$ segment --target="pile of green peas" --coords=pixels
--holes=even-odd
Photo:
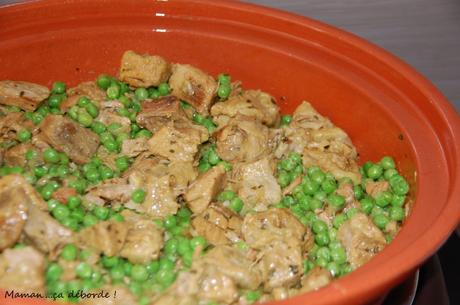
[[[217,153],[215,144],[212,144],[210,147],[203,151],[203,152],[200,159],[198,167],[198,171],[201,173],[208,171],[211,168],[216,165],[221,164],[223,165],[226,171],[230,171],[232,168],[231,164],[227,162],[222,160]]]
[[[239,213],[241,212],[244,206],[244,203],[242,199],[238,197],[236,193],[234,191],[230,190],[225,190],[218,195],[217,200],[221,202],[228,202],[228,208],[229,208],[234,211],[234,212]]]
[[[92,126],[94,120],[99,114],[99,110],[97,106],[88,98],[85,96],[81,96],[76,105],[72,106],[67,113],[71,118],[79,123],[83,126],[88,128]]]
[[[304,170],[302,163],[302,159],[300,154],[296,153],[291,153],[291,154],[279,162],[277,166],[277,180],[279,185],[283,188],[287,186],[293,181],[300,175],[303,174]]]
[[[275,206],[289,208],[296,217],[305,225],[310,227],[314,235],[315,244],[309,258],[304,262],[304,269],[306,273],[317,265],[328,269],[333,276],[343,276],[352,270],[347,262],[345,250],[336,239],[337,231],[344,222],[352,217],[355,213],[360,212],[368,214],[378,228],[385,232],[386,227],[390,220],[401,222],[405,217],[404,207],[405,197],[409,190],[409,186],[406,180],[398,173],[393,159],[387,155],[376,164],[369,162],[365,163],[361,169],[362,184],[355,184],[348,178],[336,179],[332,174],[323,172],[319,167],[313,166],[305,170],[301,165],[300,155],[292,154],[279,162],[277,167],[278,175],[278,182],[282,188],[288,186],[298,175],[303,175],[300,184],[295,187],[291,193],[283,197],[280,203]],[[336,192],[338,188],[343,183],[352,184],[355,199],[360,202],[360,208],[351,208],[342,214],[341,212],[345,206],[345,198]],[[385,181],[389,183],[391,189],[377,194],[374,198],[367,194],[365,186],[368,181]],[[317,212],[325,207],[326,204],[330,211],[335,211],[331,227],[317,217]],[[392,236],[387,235],[387,242],[391,240]]]

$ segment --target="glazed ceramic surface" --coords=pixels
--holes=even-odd
[[[378,297],[403,280],[441,245],[460,219],[460,138],[460,118],[438,90],[410,67],[386,52],[352,35],[313,20],[266,8],[235,2],[207,1],[97,0],[73,1],[53,1],[49,0],[10,6],[0,8],[0,79],[25,80],[50,85],[55,80],[64,80],[71,86],[81,81],[94,79],[101,73],[116,74],[123,51],[130,49],[143,53],[159,54],[174,62],[189,63],[215,75],[225,71],[241,82],[245,88],[259,88],[275,96],[284,113],[291,113],[302,100],[308,100],[320,111],[349,134],[360,153],[361,160],[377,160],[384,155],[393,155],[411,185],[412,213],[395,240],[382,252],[362,268],[320,290],[272,304],[362,304]],[[0,300],[0,304],[43,304],[38,300]]]

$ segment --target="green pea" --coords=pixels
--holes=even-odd
[[[172,239],[167,240],[164,245],[164,252],[168,255],[172,255],[176,254],[179,241],[175,238],[170,238]]]
[[[149,97],[149,98],[153,99],[157,99],[161,96],[160,95],[157,89],[153,87],[152,87],[148,89]]]
[[[233,199],[237,196],[235,192],[230,190],[226,190],[226,191],[221,192],[217,198],[220,201],[229,201]]]
[[[78,116],[78,112],[79,110],[78,106],[75,105],[71,107],[67,112],[70,117],[74,120],[77,120]]]
[[[70,243],[70,244],[65,245],[60,254],[60,257],[65,260],[68,261],[72,261],[76,259],[78,254],[78,249],[74,244]]]
[[[103,143],[104,147],[110,152],[114,153],[118,151],[119,147],[118,143],[114,140],[115,141],[107,141]]]
[[[229,208],[231,209],[237,213],[239,213],[242,209],[244,207],[244,203],[241,199],[237,197],[238,198],[234,198],[230,201]]]
[[[83,225],[86,227],[90,227],[94,225],[98,222],[98,218],[95,216],[91,214],[87,214],[86,216],[85,214],[83,221]]]
[[[381,229],[381,230],[385,229],[385,228],[389,221],[388,217],[383,214],[378,214],[373,217],[373,220],[377,227]]]
[[[289,185],[291,178],[290,180],[289,172],[288,174],[285,170],[279,172],[277,180],[280,186],[283,188]]]
[[[24,168],[23,168],[20,166],[12,166],[11,168],[10,166],[9,172],[12,174],[22,174],[24,172]]]
[[[346,262],[347,258],[346,252],[344,248],[340,246],[341,247],[336,247],[330,250],[330,254],[333,261],[339,264],[342,264]]]
[[[21,142],[26,142],[30,140],[32,136],[31,132],[30,131],[26,129],[21,129],[17,134],[17,140],[19,140]]]
[[[99,110],[98,110],[97,106],[90,102],[89,104],[85,106],[85,109],[87,112],[92,118],[96,118],[99,114]]]
[[[36,150],[30,149],[26,151],[25,155],[25,159],[28,161],[29,161],[38,157],[38,152]]]
[[[405,212],[404,209],[398,206],[393,206],[389,209],[389,213],[390,219],[391,219],[395,221],[400,221],[404,220],[405,216]]]
[[[139,204],[145,201],[146,192],[142,189],[139,188],[139,189],[134,190],[131,196],[131,198],[134,202]]]
[[[51,148],[47,148],[43,153],[43,157],[46,162],[51,163],[58,163],[60,160],[58,152]]]
[[[149,273],[149,274],[153,274],[157,272],[160,268],[160,264],[158,260],[153,260],[155,261],[151,261],[148,265],[147,263],[146,268]]]
[[[257,301],[261,298],[261,293],[258,291],[249,291],[245,294],[245,298],[249,303],[253,303]]]
[[[72,212],[71,210],[70,216],[71,218],[76,220],[78,223],[83,222],[85,216],[85,212],[82,208],[78,207],[80,208],[75,208]]]
[[[63,220],[68,217],[69,217],[70,213],[70,211],[68,207],[64,205],[60,204],[56,206],[55,206],[51,213],[53,216],[55,218],[62,221]]]
[[[107,207],[96,206],[92,211],[92,212],[97,218],[101,220],[105,220],[108,219],[110,211]]]
[[[79,98],[78,102],[78,106],[84,108],[91,103],[90,99],[88,97],[84,96],[83,96]]]
[[[389,181],[392,189],[395,194],[398,195],[405,195],[408,193],[409,189],[409,185],[405,179],[401,176],[399,175],[395,175],[391,177]]]
[[[66,87],[65,83],[64,83],[60,81],[55,81],[52,86],[52,90],[50,90],[54,93],[62,94],[65,93]]]
[[[167,258],[165,257],[164,257],[160,259],[159,264],[160,267],[158,268],[161,270],[170,270],[170,271],[174,270],[175,266],[175,263]]]
[[[63,269],[59,264],[55,263],[50,263],[47,268],[45,275],[46,278],[48,282],[51,282],[58,281],[63,273]]]
[[[377,206],[384,207],[390,204],[391,200],[392,200],[392,196],[391,192],[387,191],[383,191],[379,193],[378,193],[375,198],[375,202]]]
[[[391,202],[391,205],[394,206],[403,207],[405,200],[406,196],[404,195],[393,195]]]
[[[151,138],[153,134],[149,130],[145,129],[142,129],[140,130],[136,133],[135,138],[139,138],[143,137],[147,138]]]
[[[336,190],[337,186],[337,185],[335,181],[336,180],[326,179],[321,183],[321,186],[322,190],[328,194],[330,194]]]
[[[35,113],[34,113],[32,117],[32,121],[34,124],[35,125],[39,125],[42,121],[44,119],[44,115],[41,114],[37,112]]]
[[[77,121],[82,125],[85,127],[89,127],[92,125],[93,121],[93,117],[90,115],[85,111],[82,111],[78,113]]]
[[[383,175],[384,179],[389,180],[390,180],[392,176],[393,178],[393,176],[398,175],[398,171],[397,170],[393,168],[390,168],[385,170]]]
[[[106,90],[107,97],[111,100],[115,100],[120,97],[120,91],[121,91],[119,86],[117,85],[110,85]]]
[[[48,99],[48,105],[52,108],[57,108],[59,107],[61,102],[63,99],[61,95],[56,94],[52,94]],[[50,109],[49,111],[51,111]]]
[[[189,239],[184,238],[180,238],[178,239],[177,252],[180,253],[178,254],[182,256],[189,252],[192,252],[192,250]]]
[[[345,199],[343,196],[336,194],[330,194],[327,198],[328,203],[334,208],[334,209],[339,210],[343,208],[345,204]]]
[[[289,125],[292,121],[292,116],[290,115],[285,115],[281,116],[281,126],[285,126]]]
[[[228,84],[221,84],[218,89],[217,94],[221,99],[225,99],[228,98],[232,90],[230,85]]]
[[[90,265],[88,263],[82,262],[76,267],[75,271],[77,276],[83,279],[86,279],[91,278],[92,274],[92,269]]]
[[[364,192],[361,186],[357,185],[353,186],[353,191],[355,198],[359,200],[363,198],[364,194]]]
[[[163,270],[160,269],[156,275],[156,279],[158,282],[160,284],[167,287],[175,281],[176,275],[174,272],[175,271],[167,270],[163,269]]]
[[[380,164],[383,168],[384,169],[386,170],[390,169],[394,169],[395,167],[395,163],[392,157],[388,156],[386,156],[381,159]]]
[[[338,264],[335,262],[330,262],[326,265],[326,269],[329,270],[329,271],[333,277],[335,277],[339,276],[340,272],[340,268]]]
[[[175,216],[173,215],[171,215],[167,217],[166,218],[164,221],[164,227],[167,229],[171,229],[177,226],[177,220]]]
[[[324,221],[320,220],[316,220],[312,225],[312,229],[315,234],[321,233],[322,232],[326,232],[328,230],[328,226],[327,225]]]
[[[134,265],[132,268],[131,273],[131,277],[133,280],[141,282],[147,280],[149,275],[149,274],[145,266],[141,265]]]
[[[316,253],[316,257],[318,258],[322,258],[323,259],[327,262],[331,260],[331,256],[330,249],[326,247],[319,247]]]
[[[103,256],[101,260],[102,265],[106,268],[112,268],[118,265],[119,265],[120,261],[119,257],[115,256],[109,257],[111,256]]]
[[[370,197],[364,197],[360,202],[360,206],[363,212],[367,214],[370,214],[374,206],[374,202],[372,198]]]
[[[122,172],[128,169],[129,167],[129,161],[127,157],[125,156],[121,156],[115,160],[115,164],[118,170],[120,170]]]
[[[315,238],[315,242],[320,246],[327,246],[329,244],[330,240],[329,236],[327,232],[321,232],[317,234],[316,234]]]
[[[85,177],[88,181],[93,182],[98,182],[100,179],[100,175],[99,171],[95,168],[91,168],[85,172]]]
[[[112,81],[112,78],[110,76],[103,74],[102,74],[97,78],[96,83],[101,89],[106,90],[110,85]]]
[[[67,200],[67,206],[72,209],[74,209],[80,206],[81,205],[81,201],[80,197],[76,196],[69,196]]]
[[[158,92],[160,96],[164,96],[169,94],[170,89],[168,84],[166,83],[161,83],[158,87]]]
[[[209,133],[213,133],[216,129],[217,127],[213,121],[209,118],[205,119],[204,118],[202,125],[207,129]]]
[[[143,100],[147,99],[149,97],[149,93],[148,93],[147,89],[143,88],[138,88],[135,90],[135,94],[138,99],[142,101]]]
[[[231,80],[231,79],[230,75],[223,73],[222,73],[218,75],[218,82],[221,84],[226,84],[226,85],[230,84]]]
[[[191,248],[194,250],[195,249],[200,246],[203,251],[207,246],[207,241],[204,237],[200,236],[195,236],[197,237],[193,237],[190,241]]]
[[[317,183],[317,184],[321,184],[325,178],[325,174],[322,171],[318,170],[319,171],[314,171],[311,175],[309,174],[311,180]]]
[[[335,216],[333,220],[333,225],[336,229],[340,228],[340,227],[347,219],[347,215],[343,214],[338,214],[340,215]]]
[[[304,274],[308,274],[309,270],[310,272],[314,267],[314,263],[311,261],[307,259],[305,259],[303,263],[304,270]]]
[[[368,177],[373,179],[375,180],[379,178],[383,173],[383,170],[381,166],[376,164],[373,164],[368,168],[367,173],[366,171]]]
[[[114,173],[112,169],[106,166],[101,166],[99,169],[100,178],[103,180],[110,179],[114,177]]]
[[[48,173],[48,169],[49,170],[47,166],[40,166],[38,167],[37,167],[33,169],[34,173],[37,178],[40,178],[44,176]]]
[[[205,118],[199,114],[198,113],[194,113],[192,116],[192,120],[198,124],[200,124],[200,126],[203,122]]]
[[[125,275],[124,271],[124,267],[121,265],[117,265],[113,267],[112,267],[110,271],[110,275],[112,279],[112,280],[119,281],[123,280],[123,279]]]

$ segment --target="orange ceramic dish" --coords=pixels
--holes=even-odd
[[[392,155],[411,184],[413,204],[412,213],[395,240],[383,251],[363,267],[320,290],[272,304],[361,304],[371,301],[400,282],[438,249],[460,219],[460,120],[458,115],[436,88],[406,64],[384,51],[350,34],[309,19],[261,7],[233,2],[207,1],[179,1],[123,0],[115,2],[101,0],[69,1],[50,0],[0,7],[0,79],[24,80],[49,85],[56,79],[70,81],[69,85],[95,78],[102,72],[115,74],[122,52],[128,48],[151,54],[160,54],[172,61],[192,64],[215,75],[224,71],[241,80],[246,88],[259,88],[276,96],[283,111],[290,114],[303,99],[309,100],[314,106],[349,134],[361,155],[361,160],[375,160],[383,155]],[[40,300],[4,299],[1,293],[0,304],[46,304]]]

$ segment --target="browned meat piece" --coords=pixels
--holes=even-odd
[[[118,254],[123,247],[126,239],[129,228],[129,224],[125,222],[108,221],[104,221],[96,224],[79,232],[78,236],[77,236],[79,244],[84,247],[87,247],[96,251],[101,252],[108,256],[113,256]]]
[[[259,255],[261,258],[257,265],[261,272],[264,280],[264,287],[267,292],[276,287],[289,287],[297,283],[303,274],[303,264],[301,248],[297,240],[293,239],[279,240],[273,241],[265,246]]]
[[[154,259],[158,258],[163,242],[162,230],[157,227],[151,220],[142,217],[128,210],[122,211],[122,214],[130,223],[130,228],[127,234],[126,241],[119,255],[126,258],[132,263],[145,264]]]
[[[180,101],[174,96],[167,96],[159,98],[153,101],[144,101],[141,105],[141,111],[138,115],[136,120],[139,126],[141,126],[147,129],[153,133],[156,133],[162,126],[166,125],[171,122],[189,121],[184,111],[180,105]]]
[[[242,230],[243,235],[247,243],[252,247],[257,249],[261,249],[275,240],[285,240],[294,239],[300,242],[307,240],[308,235],[311,235],[307,228],[297,220],[297,218],[287,209],[272,208],[264,212],[260,212],[252,214],[247,214],[244,219]]]
[[[51,258],[55,258],[58,252],[64,245],[73,241],[73,232],[63,226],[46,212],[42,211],[36,207],[30,205],[27,221],[24,228],[24,232],[26,239],[38,249],[44,253],[48,253]]]
[[[225,185],[226,179],[226,173],[224,167],[221,165],[217,165],[212,168],[197,178],[189,187],[184,197],[187,203],[191,210],[195,213],[200,213],[204,211],[212,200],[218,195]]]
[[[168,172],[170,184],[172,188],[175,195],[177,196],[185,193],[190,183],[195,180],[198,175],[197,171],[192,162],[183,162],[177,161],[179,162],[172,162],[168,164]]]
[[[355,160],[348,159],[342,155],[335,153],[326,151],[322,151],[318,149],[314,148],[306,148],[303,153],[303,163],[304,167],[319,166],[322,170],[326,172],[330,172],[338,179],[345,177],[352,179],[356,183],[360,183],[361,179],[361,176],[359,172],[359,168]]]
[[[233,171],[232,180],[237,181],[238,196],[244,201],[246,209],[254,208],[256,210],[266,210],[269,205],[278,203],[281,199],[281,189],[274,175],[274,165],[268,157],[267,157],[251,163],[238,164]]]
[[[0,251],[1,251],[12,246],[18,241],[27,218],[28,207],[31,202],[29,197],[20,183],[18,184],[23,178],[18,175],[9,175],[11,176],[6,176],[0,179]]]
[[[153,155],[169,159],[171,161],[193,161],[198,150],[198,145],[207,140],[207,137],[203,137],[203,133],[199,130],[190,128],[188,129],[178,129],[168,125],[163,127],[148,140],[149,150]]]
[[[96,134],[65,117],[57,115],[48,115],[43,121],[40,127],[42,131],[43,139],[57,150],[66,153],[72,161],[81,164],[89,162],[91,158],[96,152],[99,145],[99,138]]]
[[[119,75],[120,80],[126,82],[130,85],[136,87],[144,87],[157,86],[162,83],[166,82],[171,73],[171,68],[169,63],[163,58],[159,56],[143,55],[138,54],[133,51],[126,51],[122,57]]]
[[[0,255],[0,288],[6,290],[12,290],[30,293],[34,292],[44,294],[45,292],[45,280],[44,276],[45,272],[45,259],[43,255],[32,247],[23,247],[25,248],[7,249]]]
[[[369,217],[362,213],[357,213],[350,219],[341,225],[337,234],[337,238],[345,248],[347,253],[347,257],[353,269],[357,268],[368,261],[385,247],[386,243],[384,234],[377,228]]]
[[[28,150],[33,149],[33,145],[29,143],[21,143],[19,144],[14,146],[6,151],[4,155],[4,161],[6,165],[11,166],[20,166],[22,167],[26,165],[27,161],[25,158],[25,154]]]
[[[110,152],[102,145],[101,144],[97,150],[97,157],[101,160],[104,165],[109,167],[112,169],[116,169],[116,160],[118,157],[117,155]]]
[[[83,82],[77,85],[76,87],[70,88],[67,90],[67,94],[69,97],[74,96],[79,96],[77,97],[85,96],[97,104],[105,100],[106,96],[106,92],[98,87],[96,83],[93,81],[86,81],[88,82]],[[61,104],[61,108],[62,110],[62,105],[66,103],[66,101],[65,101]],[[70,104],[69,108],[72,106]]]
[[[367,181],[365,187],[366,191],[370,196],[375,197],[381,192],[386,191],[388,190],[390,185],[389,185],[388,181]]]
[[[210,244],[219,245],[228,244],[240,240],[242,221],[241,217],[232,211],[224,207],[212,203],[204,212],[196,216],[192,221],[192,225],[197,234],[205,237]]]
[[[260,91],[252,90],[248,90],[239,95],[233,96],[226,101],[217,103],[211,108],[211,114],[219,126],[225,125],[229,120],[231,118],[241,115],[254,118],[268,126],[273,126],[279,122],[279,109],[274,98],[268,94]]]
[[[128,157],[136,157],[140,154],[148,150],[147,139],[148,138],[143,137],[139,137],[141,138],[129,139],[123,141],[121,151],[122,155],[124,155]]]
[[[331,121],[317,112],[309,102],[303,101],[296,109],[293,114],[293,119],[291,125],[295,128],[300,128],[308,130],[318,130],[322,128],[330,128],[334,127]]]
[[[205,263],[218,267],[220,272],[229,277],[241,288],[250,289],[254,289],[258,288],[262,281],[262,276],[254,265],[252,259],[251,261],[243,251],[229,246],[217,246],[207,252],[203,259]]]
[[[35,111],[39,104],[49,96],[50,92],[48,88],[40,85],[28,82],[22,81],[15,81],[5,80],[0,82],[0,104],[16,106],[26,111]]]
[[[237,287],[234,282],[231,278],[220,271],[220,266],[208,265],[203,271],[199,282],[200,286],[198,293],[198,297],[201,299],[210,300],[221,303],[225,304],[229,304],[236,300],[238,296],[238,292]]]
[[[172,68],[172,74],[169,80],[169,84],[171,88],[171,94],[191,104],[200,114],[207,115],[214,96],[217,89],[217,82],[210,76],[198,68],[185,64],[174,64]]]
[[[305,293],[310,291],[317,290],[325,286],[331,282],[332,278],[331,273],[327,270],[320,267],[316,267],[310,271],[307,275],[302,278],[302,287],[300,291],[301,293]]]
[[[97,185],[92,188],[88,189],[86,196],[96,197],[108,202],[115,202],[119,203],[128,201],[131,197],[131,193],[133,192],[135,188],[133,185],[129,184],[127,180],[123,178],[115,178],[107,180]]]
[[[129,290],[126,286],[122,285],[118,285],[114,286],[110,285],[111,286],[107,285],[99,289],[93,290],[90,292],[95,293],[103,292],[103,294],[107,293],[109,297],[105,297],[99,298],[98,297],[92,298],[84,298],[77,304],[86,305],[131,305],[138,304],[135,297]]]
[[[16,133],[25,128],[33,129],[32,126],[27,126],[27,122],[24,118],[23,113],[19,112],[12,112],[4,116],[0,117],[0,141],[2,141],[5,147],[5,141],[10,140],[16,140]],[[17,142],[12,142],[13,146]]]
[[[238,116],[238,117],[231,119],[226,126],[216,132],[217,143],[217,152],[222,159],[229,162],[250,162],[255,161],[271,151],[269,144],[271,139],[269,129],[264,125],[254,119],[246,117]]]

